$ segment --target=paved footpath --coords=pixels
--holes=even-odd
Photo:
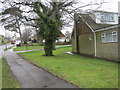
[[[37,67],[31,64],[22,58],[10,49],[11,50],[6,51],[5,55],[4,56],[6,59],[8,64],[14,75],[20,83],[23,89],[24,88],[77,88],[77,87],[57,77],[45,71],[44,70]]]
[[[32,49],[34,50],[30,50],[18,51],[14,51],[17,53],[28,52],[33,51],[44,50],[42,49]],[[64,45],[62,46],[58,46],[55,48],[67,47],[68,46],[72,46],[70,45]]]

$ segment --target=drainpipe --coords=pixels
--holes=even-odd
[[[94,45],[95,53],[95,58],[96,56],[96,52],[97,54],[96,50],[97,52],[96,47],[97,49],[96,40],[97,42],[96,37],[96,33],[95,32],[89,24],[83,19],[81,15],[78,16],[81,17],[81,18],[85,23],[92,31],[94,35]]]
[[[95,58],[96,56],[96,47],[97,49],[96,40],[96,33],[94,32],[93,31],[94,35],[94,39],[95,51]]]
[[[97,52],[96,47],[97,49],[96,40],[97,42],[96,38],[96,34],[94,30],[87,24],[89,23],[86,23],[92,31],[94,35],[94,43],[95,55],[96,58],[96,52],[97,54],[96,50]]]

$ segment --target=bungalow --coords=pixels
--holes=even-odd
[[[66,37],[65,36],[61,31],[60,34],[58,36],[58,40],[55,41],[57,42],[65,42]],[[30,39],[33,40],[35,39],[39,41],[39,43],[45,42],[44,38],[43,40],[42,37],[35,35],[33,36],[31,36]]]
[[[57,39],[56,42],[65,42],[66,38],[64,34],[61,32],[58,37],[58,41]]]
[[[74,23],[74,27],[72,35],[72,52],[79,54],[89,55],[92,56],[100,58],[105,58],[103,59],[111,60],[120,61],[120,33],[120,25],[118,23],[118,14],[116,13],[109,12],[97,11],[92,12],[94,13],[84,14],[76,14],[74,15],[75,19]]]

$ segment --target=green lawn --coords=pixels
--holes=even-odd
[[[28,46],[28,49],[27,46],[20,46],[22,47],[18,47],[14,48],[14,51],[22,51],[26,50],[39,49],[43,49],[45,47],[43,46]],[[64,46],[62,45],[56,45],[56,47],[60,46]]]
[[[20,53],[23,57],[39,66],[44,68],[55,74],[59,75],[59,76],[64,78],[64,79],[68,80],[73,83],[83,88],[118,88],[118,64],[116,63],[111,62],[97,59],[93,58],[84,57],[79,55],[72,55],[66,54],[67,51],[71,51],[71,47],[63,47],[65,48],[60,48],[54,51],[54,54],[57,56],[51,57],[53,56],[45,57],[47,56],[42,56],[44,52],[42,50],[38,51],[34,51],[30,52]]]
[[[29,46],[40,46],[40,43],[28,43]]]
[[[20,46],[22,47],[18,47],[14,48],[14,51],[22,51],[27,50],[38,49],[42,49],[44,47],[42,46],[28,46],[28,49],[27,46]]]
[[[2,58],[2,81],[1,79],[2,83],[2,88],[20,88],[21,86],[20,85],[11,72],[7,63],[4,58],[3,60]]]

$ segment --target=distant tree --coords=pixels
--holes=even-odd
[[[31,30],[25,29],[22,34],[22,39],[25,45],[26,43],[27,45],[27,41],[28,42],[30,38],[29,37],[31,36],[32,32]]]
[[[9,35],[8,35],[3,38],[7,39],[9,41],[13,38]]]
[[[23,18],[22,13],[23,13],[21,9],[20,11],[20,6],[14,6],[16,5],[10,2],[5,2],[4,0],[3,5],[7,5],[7,6],[3,8],[5,9],[3,9],[1,14],[0,14],[2,18],[1,20],[2,24],[6,30],[8,30],[14,32],[19,33],[21,40],[22,45],[23,43],[21,30],[22,20]]]

